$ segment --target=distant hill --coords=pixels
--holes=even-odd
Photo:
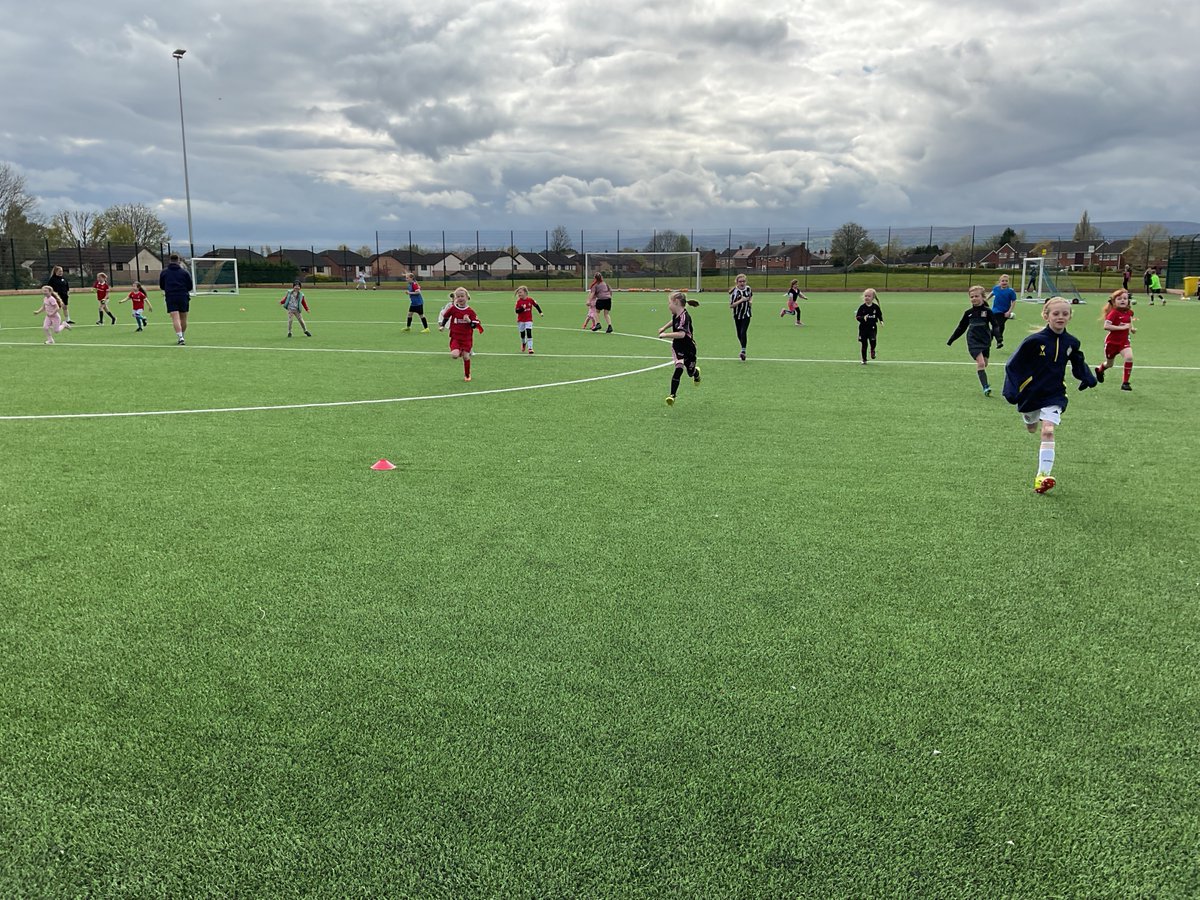
[[[1200,233],[1200,223],[1187,221],[1174,221],[1154,222],[1150,220],[1138,221],[1109,221],[1092,223],[1101,232],[1105,239],[1113,240],[1131,238],[1149,224],[1161,224],[1173,235]],[[1071,223],[1042,223],[1018,224],[1011,226],[1018,231],[1025,231],[1028,240],[1054,239],[1071,240],[1077,223]],[[1006,225],[991,227],[979,227],[978,232],[985,234],[1001,233]]]

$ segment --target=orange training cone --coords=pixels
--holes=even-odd
[[[381,471],[393,470],[397,467],[385,458],[379,460],[373,465],[370,467],[372,470]]]

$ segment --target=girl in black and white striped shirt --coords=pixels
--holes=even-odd
[[[743,274],[739,274],[735,280],[735,287],[729,291],[730,299],[730,304],[738,340],[740,344],[740,358],[742,362],[746,360],[747,333],[751,317],[752,290],[747,283],[747,277]]]

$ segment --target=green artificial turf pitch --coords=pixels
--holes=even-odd
[[[614,335],[582,333],[583,295],[536,292],[535,356],[520,355],[509,293],[476,293],[484,324],[470,385],[447,353],[445,334],[401,333],[403,293],[310,292],[312,338],[286,338],[280,290],[195,299],[187,347],[176,347],[156,292],[149,331],[135,334],[124,305],[119,327],[91,325],[92,299],[75,296],[76,329],[44,347],[33,297],[0,298],[0,416],[258,407],[445,396],[404,402],[175,415],[0,420],[0,896],[825,897],[1190,897],[1200,893],[1197,479],[1200,306],[1139,307],[1133,393],[1118,392],[1119,368],[1097,391],[1073,393],[1059,433],[1055,491],[1033,495],[1037,445],[999,394],[1004,358],[1039,318],[1023,303],[991,368],[994,396],[983,398],[964,345],[944,346],[966,303],[965,294],[883,294],[878,362],[858,366],[853,294],[821,294],[803,304],[804,329],[778,317],[782,296],[759,292],[747,363],[740,363],[724,294],[706,293],[694,314],[703,380],[666,407],[670,367],[578,384],[667,362],[670,348],[650,338],[667,319],[664,294],[617,295]],[[1102,338],[1094,296],[1071,324],[1095,364]]]

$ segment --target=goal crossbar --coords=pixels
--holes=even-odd
[[[195,257],[188,260],[193,282],[193,294],[239,294],[238,263],[237,258]]]

